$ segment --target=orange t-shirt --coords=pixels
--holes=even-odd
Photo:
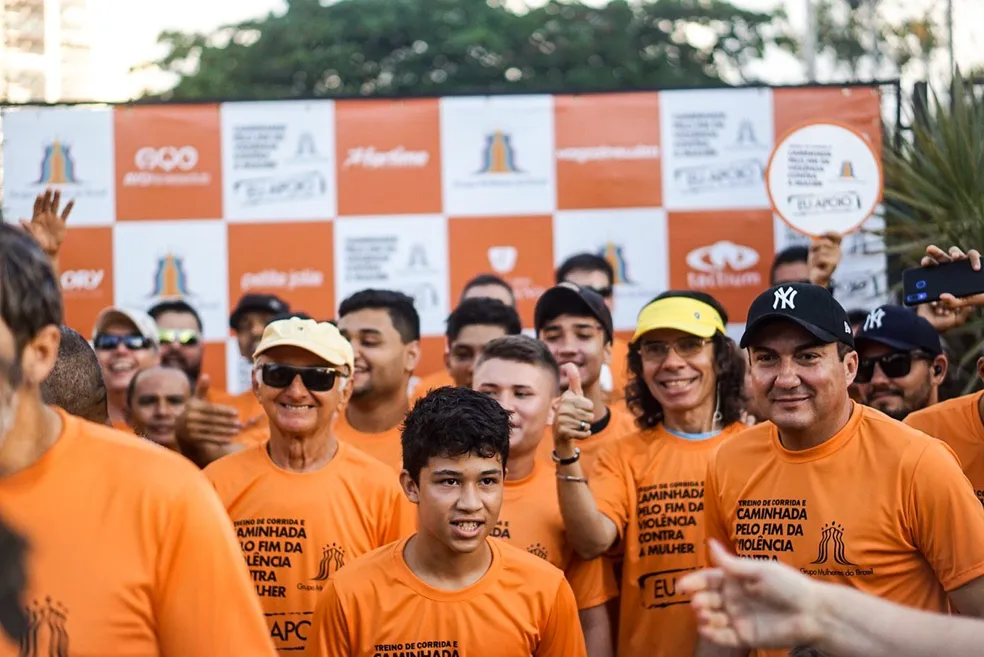
[[[581,451],[581,463],[586,475],[590,476],[597,459],[603,448],[622,437],[638,430],[633,417],[625,411],[623,405],[609,408],[610,416],[607,424],[602,430],[586,439],[577,441],[576,445]],[[537,450],[537,457],[539,461],[554,467],[552,456],[554,445],[552,434],[548,430],[539,444]]]
[[[403,467],[401,437],[401,426],[397,425],[386,431],[372,434],[359,432],[350,425],[343,411],[338,411],[334,426],[334,434],[340,440],[348,443],[392,468],[398,473],[402,472]]]
[[[760,424],[721,445],[710,461],[706,482],[705,517],[708,537],[716,538],[742,557],[782,561],[818,579],[853,587],[872,595],[921,610],[944,613],[949,610],[947,593],[984,575],[984,508],[977,500],[952,451],[945,444],[865,406],[855,403],[850,419],[842,430],[818,447],[792,452],[782,447],[776,427],[771,423]],[[786,656],[786,651],[758,651],[759,655]]]
[[[29,543],[27,604],[32,644],[23,652],[0,633],[0,655],[126,655],[136,657],[201,657],[275,654],[228,519],[216,495],[198,469],[181,456],[149,442],[58,412],[64,425],[60,438],[37,462],[26,469],[0,479],[0,516]]]
[[[266,441],[269,437],[269,420],[264,410],[251,389],[234,396],[223,392],[210,389],[207,400],[212,403],[229,406],[235,409],[239,415],[240,421],[246,425],[245,429],[233,438],[233,442],[249,446],[258,445]]]
[[[628,365],[628,359],[629,345],[627,341],[617,337],[613,340],[611,357],[609,366],[612,376],[613,389],[607,396],[610,403],[624,399],[624,390],[629,376]]]
[[[560,510],[555,475],[552,467],[535,461],[533,473],[520,480],[505,480],[503,503],[496,525],[490,535],[542,558],[564,572],[573,590],[579,610],[590,609],[618,596],[618,589],[611,563],[603,559],[584,561],[576,555],[566,538],[564,523]]]
[[[413,390],[410,401],[411,408],[416,401],[424,396],[431,390],[446,386],[455,386],[455,382],[444,368],[419,380]]]
[[[277,649],[282,652],[303,650],[318,594],[329,577],[354,559],[413,531],[401,502],[402,493],[391,470],[347,444],[340,443],[335,456],[323,469],[308,473],[293,473],[280,469],[272,461],[264,444],[225,457],[208,466],[203,472],[212,481],[231,518]]]
[[[978,392],[936,404],[907,416],[904,423],[946,443],[956,454],[961,464],[963,471],[971,483],[979,500],[984,504],[984,429],[979,410],[980,401],[984,392]]]
[[[561,571],[536,556],[491,538],[492,564],[479,581],[459,591],[439,590],[424,583],[408,567],[403,554],[409,538],[374,551],[328,581],[318,603],[312,633],[305,655],[312,657],[395,657],[425,655],[571,657],[585,657],[586,649],[574,597]]]
[[[616,525],[619,535],[618,551],[623,555],[618,650],[619,657],[676,657],[693,655],[697,640],[696,622],[687,597],[676,592],[676,581],[686,573],[706,565],[702,516],[703,506],[704,478],[710,456],[726,439],[745,428],[736,422],[712,438],[692,440],[673,435],[661,425],[652,430],[637,432],[623,437],[604,450],[596,463],[590,484],[598,509]]]
[[[111,422],[112,428],[125,433],[131,434],[135,434],[134,430],[126,422],[115,420]]]

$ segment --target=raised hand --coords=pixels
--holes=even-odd
[[[56,258],[65,239],[67,222],[74,205],[74,200],[68,202],[60,213],[61,193],[48,188],[44,193],[38,195],[35,201],[33,215],[30,221],[24,220],[20,222],[24,230],[31,234],[50,258]]]
[[[594,416],[594,403],[584,395],[578,369],[573,363],[566,363],[563,367],[563,371],[568,381],[568,389],[555,401],[555,415],[552,429],[555,442],[586,439],[591,436],[590,426]]]

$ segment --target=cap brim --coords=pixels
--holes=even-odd
[[[337,355],[329,350],[320,350],[298,340],[292,339],[276,339],[263,344],[257,348],[253,355],[254,360],[263,353],[278,347],[294,347],[308,352],[320,358],[331,365],[338,367],[352,367],[352,365],[343,359],[339,359]]]
[[[744,349],[750,346],[751,337],[763,327],[769,324],[783,321],[795,324],[802,328],[819,340],[826,344],[844,342],[853,346],[853,339],[849,344],[836,335],[807,321],[782,313],[769,313],[759,317],[753,322],[747,325],[740,342],[740,347]]]
[[[855,343],[859,346],[863,343],[867,342],[882,345],[898,351],[906,352],[911,351],[925,351],[934,355],[937,355],[943,351],[935,352],[919,345],[893,339],[881,337],[863,336],[865,337],[855,336]]]
[[[676,330],[703,338],[711,338],[718,331],[714,326],[698,322],[674,321],[665,321],[661,322],[654,322],[638,326],[635,333],[632,338],[631,342],[633,343],[650,331],[662,329]]]
[[[534,320],[534,327],[537,334],[546,322],[562,315],[573,313],[594,317],[602,326],[605,332],[610,336],[611,327],[605,325],[605,321],[578,292],[568,287],[558,286],[549,289],[542,294],[536,305]]]

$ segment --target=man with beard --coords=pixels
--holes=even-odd
[[[870,312],[855,337],[859,360],[858,371],[855,379],[863,403],[884,413],[897,420],[903,420],[911,413],[931,406],[939,401],[939,388],[945,378],[947,370],[947,358],[943,351],[939,335],[929,321],[903,306],[883,305]]]
[[[126,418],[126,396],[131,379],[138,371],[159,364],[159,338],[157,325],[147,313],[121,308],[111,307],[103,310],[97,317],[93,331],[93,346],[102,369],[107,395],[109,419],[113,427],[125,431],[130,431]]]
[[[0,226],[0,516],[27,543],[27,640],[18,648],[0,637],[0,655],[126,655],[163,657],[272,656],[274,652],[230,523],[216,495],[202,475],[183,458],[106,427],[90,423],[42,403],[39,386],[53,368],[58,351],[63,308],[58,282],[43,252],[32,239],[6,223]]]
[[[368,289],[352,294],[339,305],[338,329],[351,343],[354,350],[353,393],[346,407],[337,414],[336,432],[341,441],[350,443],[398,471],[402,468],[400,428],[409,407],[408,382],[420,358],[420,320],[411,297],[396,291]]]
[[[203,327],[200,316],[192,306],[183,300],[169,300],[160,302],[149,309],[148,313],[155,321],[158,327],[159,340],[161,348],[161,365],[178,368],[184,371],[194,387],[201,373],[204,348],[202,333]]]
[[[184,410],[191,395],[190,382],[184,371],[173,367],[156,366],[137,373],[132,379],[128,393],[128,421],[136,434],[172,450],[178,449],[175,433],[176,420]]]

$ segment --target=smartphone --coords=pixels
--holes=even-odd
[[[984,293],[984,268],[980,271],[973,271],[969,260],[963,260],[930,267],[918,267],[904,270],[902,276],[904,305],[913,306],[938,301],[943,293],[948,293],[958,298]]]

